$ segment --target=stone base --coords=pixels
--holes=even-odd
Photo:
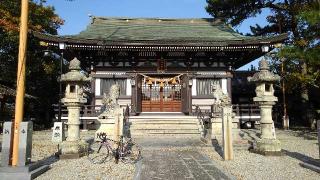
[[[114,117],[109,117],[111,118],[102,119],[98,119],[98,123],[99,122],[96,128],[98,130],[95,132],[95,136],[94,140],[96,141],[100,141],[99,137],[96,135],[99,133],[106,133],[108,137],[112,139],[113,137],[114,131],[114,127],[115,121]]]
[[[216,139],[222,135],[222,121],[220,122],[212,122],[211,125],[211,137],[212,139]]]
[[[65,141],[61,143],[61,153],[60,158],[67,159],[72,159],[79,158],[87,154],[88,148],[88,143],[87,143],[83,141]]]
[[[14,167],[10,166],[4,167],[0,167],[0,179],[21,180],[30,180],[35,178],[47,171],[49,168],[49,166],[48,165],[44,165],[40,163],[34,163],[32,164],[20,167]]]
[[[316,172],[320,173],[320,159],[315,159],[317,160],[308,160],[307,162],[299,163],[300,165],[301,166],[305,168],[309,169]]]
[[[213,121],[215,122],[211,122],[211,139],[216,139],[222,136],[222,120],[221,122],[217,121]],[[238,125],[238,123],[234,121],[233,123],[232,121],[232,129],[235,130],[235,129],[239,130]]]
[[[75,153],[73,154],[62,154],[58,157],[63,160],[64,159],[78,159],[82,157],[83,155],[84,154]]]
[[[274,152],[270,151],[260,151],[256,149],[250,149],[249,151],[252,153],[261,154],[259,155],[268,156],[284,156],[285,154],[284,152],[280,151],[272,151]]]
[[[251,151],[252,152],[260,154],[267,156],[280,156],[284,154],[281,151],[281,144],[279,140],[275,139],[261,139],[259,140],[258,140],[254,143],[253,148]]]

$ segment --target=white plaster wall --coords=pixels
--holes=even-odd
[[[96,78],[95,81],[95,96],[100,96],[101,94],[100,90],[101,92],[100,88],[101,84],[101,79],[100,78]]]
[[[195,78],[191,80],[193,81],[192,88],[192,96],[196,96],[197,94],[197,82]]]
[[[131,81],[128,77],[128,79],[126,79],[126,94],[127,96],[131,96],[132,94],[132,90]]]
[[[221,79],[221,83],[222,87],[221,87],[224,94],[228,94],[227,87],[227,79]]]

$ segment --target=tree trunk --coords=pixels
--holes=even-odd
[[[3,126],[3,124],[5,120],[5,108],[6,96],[4,95],[1,97],[0,95],[0,102],[1,100],[0,105],[0,129],[1,127],[0,132],[2,132]]]
[[[313,119],[312,113],[313,115],[312,108],[310,108],[309,99],[308,88],[306,83],[302,83],[301,86],[301,94],[302,112],[302,119],[307,125],[308,126],[312,129],[316,128],[315,127],[313,121],[314,117]],[[306,62],[302,61],[301,64],[301,74],[304,76],[308,75],[307,74],[307,66]]]

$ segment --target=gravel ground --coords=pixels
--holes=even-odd
[[[319,148],[316,139],[312,138],[305,139],[305,136],[299,136],[300,132],[277,130],[277,138],[282,142],[282,148],[286,154],[284,156],[276,157],[266,157],[261,155],[255,154],[245,150],[238,150],[234,152],[234,160],[230,161],[224,161],[219,154],[210,147],[203,147],[199,148],[200,151],[206,154],[218,164],[222,166],[226,170],[241,180],[265,180],[284,180],[288,179],[293,180],[320,180],[320,174],[300,166],[299,163],[309,158],[319,159]],[[258,131],[250,130],[246,132],[255,136]]]
[[[241,180],[254,180],[258,179],[283,180],[287,179],[308,180],[316,180],[320,179],[320,174],[301,167],[299,163],[309,158],[319,159],[319,148],[314,135],[310,135],[297,131],[287,131],[277,130],[277,137],[281,142],[285,155],[280,157],[267,157],[249,152],[245,150],[234,150],[235,159],[231,161],[224,161],[218,153],[211,146],[206,146],[194,145],[197,147],[180,147],[162,148],[158,149],[159,153],[165,153],[171,150],[178,150],[197,149],[200,153],[204,153],[212,159],[223,168]],[[95,165],[89,162],[85,157],[75,160],[58,160],[52,155],[57,151],[58,146],[51,142],[51,131],[36,131],[33,136],[33,155],[32,160],[35,161],[46,158],[46,162],[50,163],[51,169],[36,179],[96,179],[133,179],[135,169],[134,165],[128,165],[121,163],[115,164],[111,161],[101,165]],[[81,132],[81,136],[85,139],[89,137],[93,137],[93,131]],[[245,130],[250,137],[255,137],[258,131],[250,130]],[[2,137],[0,136],[0,142]]]
[[[51,142],[51,131],[34,131],[33,138],[32,161],[44,160],[46,164],[50,164],[50,169],[35,179],[42,180],[58,180],[63,179],[67,180],[76,179],[100,180],[105,179],[112,180],[118,179],[120,180],[133,179],[135,168],[135,166],[131,164],[124,164],[120,162],[116,164],[112,161],[105,162],[104,164],[92,164],[85,156],[79,159],[59,160],[54,156],[58,149],[58,145]],[[86,139],[94,136],[94,131],[87,132],[81,132],[81,138]],[[2,140],[2,135],[0,135],[0,143]]]

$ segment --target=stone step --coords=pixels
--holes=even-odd
[[[196,120],[190,121],[192,120],[137,120],[131,121],[130,119],[129,123],[132,124],[198,124],[198,121]]]
[[[195,116],[171,116],[165,115],[167,116],[161,115],[151,115],[149,116],[130,116],[129,119],[132,120],[145,120],[143,119],[152,120],[164,119],[171,120],[194,120],[198,118]]]
[[[199,125],[198,119],[194,116],[186,116],[181,113],[164,113],[160,114],[150,113],[144,113],[138,116],[129,116],[129,123],[130,131],[131,135],[137,136],[154,135],[176,136],[193,135],[198,137],[200,133],[199,130]]]
[[[138,134],[200,134],[199,130],[197,129],[140,129],[138,130],[130,129],[130,133],[133,135]]]
[[[130,127],[130,129],[198,129],[198,125],[194,124],[177,124],[179,125],[175,124],[132,124]]]
[[[147,136],[148,137],[157,138],[161,137],[162,138],[186,138],[184,137],[193,138],[199,138],[200,136],[200,134],[185,134],[177,133],[179,134],[175,133],[167,133],[163,134],[155,133],[151,134],[151,133],[146,134],[144,133],[133,133],[135,134],[131,134],[131,137],[135,138],[133,139],[139,138],[143,138]]]

